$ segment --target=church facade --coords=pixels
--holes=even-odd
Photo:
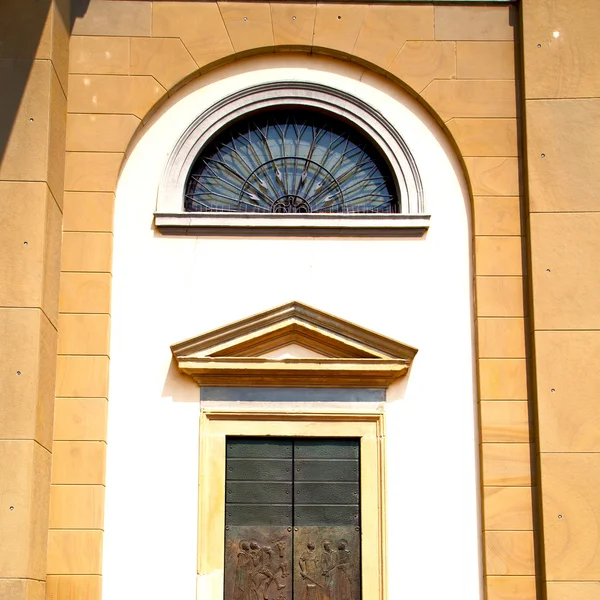
[[[598,409],[598,198],[599,6],[594,0],[304,2],[125,0],[7,0],[0,8],[0,194],[4,211],[0,227],[0,349],[0,600],[117,600],[134,597],[215,600],[380,600],[447,597],[458,600],[590,600],[600,595],[600,413]]]

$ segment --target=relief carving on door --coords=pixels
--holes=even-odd
[[[359,534],[350,527],[300,527],[295,534],[294,540],[296,563],[294,587],[294,600],[360,600],[360,567]]]
[[[295,528],[292,543],[292,533],[285,528],[234,527],[227,530],[226,553],[227,576],[225,582],[225,600],[360,600],[360,569],[359,534],[351,528],[333,527],[307,527]]]
[[[227,576],[225,582],[225,599],[230,600],[292,600],[292,579],[290,575],[292,562],[291,533],[285,528],[234,527],[227,531],[226,544],[226,554]]]

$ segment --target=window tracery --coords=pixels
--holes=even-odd
[[[397,202],[394,182],[390,170],[373,144],[347,123],[314,111],[293,108],[248,116],[222,131],[200,154],[194,163],[187,182],[184,205],[187,212],[203,212],[292,213],[299,214],[322,213],[397,213]]]
[[[158,191],[155,225],[164,234],[322,235],[423,235],[429,225],[429,216],[425,210],[423,187],[415,159],[402,137],[384,115],[355,95],[320,83],[304,81],[268,81],[235,92],[217,101],[198,116],[183,133],[169,155]],[[260,120],[271,114],[286,115],[287,119],[279,122],[279,130]],[[310,156],[311,143],[316,140],[320,156]],[[242,152],[233,146],[244,134],[246,138]]]

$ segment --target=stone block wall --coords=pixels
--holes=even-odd
[[[523,0],[524,86],[529,190],[527,219],[530,241],[532,316],[531,328],[534,344],[535,393],[538,430],[542,517],[543,560],[548,600],[590,600],[600,595],[600,413],[597,400],[600,378],[597,364],[600,346],[598,298],[600,291],[600,245],[597,238],[600,230],[600,178],[597,173],[600,156],[600,49],[597,42],[600,19],[600,4],[593,0]]]
[[[92,1],[83,17],[75,20],[70,47],[62,268],[60,298],[55,425],[48,555],[48,597],[53,600],[100,599],[103,504],[109,354],[112,218],[115,186],[130,140],[162,100],[187,81],[247,55],[280,52],[318,53],[353,61],[388,78],[422,100],[454,142],[472,191],[481,446],[485,584],[488,600],[536,599],[533,503],[536,494],[527,371],[529,325],[524,280],[525,251],[519,135],[521,130],[516,41],[520,35],[516,10],[507,6],[463,6],[284,3]]]
[[[63,191],[69,21],[69,2],[62,0],[22,1],[6,0],[0,4],[0,203],[2,207],[0,224],[0,541],[0,598],[14,600],[42,600],[45,592],[49,489],[53,432],[54,396],[57,341],[61,230]]]

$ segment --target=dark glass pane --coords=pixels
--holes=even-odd
[[[202,401],[252,401],[275,402],[335,402],[386,402],[386,389],[369,389],[315,388],[261,388],[231,387],[222,386],[216,387],[201,386],[200,395]]]
[[[219,134],[198,156],[189,175],[184,203],[186,212],[302,213],[396,213],[398,203],[390,171],[376,147],[349,124],[334,117],[304,109],[291,108],[253,115],[235,123]]]

